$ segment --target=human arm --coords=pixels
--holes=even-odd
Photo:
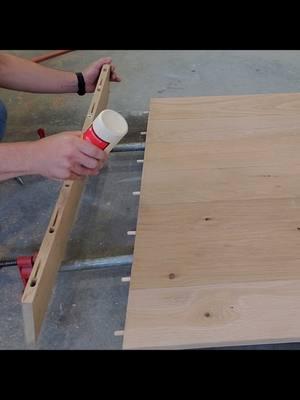
[[[78,81],[75,73],[56,69],[43,66],[32,61],[9,54],[4,53],[0,53],[0,87],[13,90],[36,93],[76,93],[78,90]],[[95,86],[103,65],[107,64],[111,64],[111,81],[119,82],[121,79],[116,73],[115,68],[110,57],[105,57],[98,60],[91,64],[82,71],[85,80],[86,92],[90,93],[95,90]]]
[[[31,142],[4,143],[0,143],[0,181],[23,175],[41,175],[48,178],[57,180],[74,179],[81,179],[85,176],[92,175],[97,175],[107,160],[107,154],[103,151],[90,143],[81,139],[81,131],[65,132],[53,135],[43,139]]]

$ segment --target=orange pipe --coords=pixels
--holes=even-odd
[[[51,58],[53,58],[66,53],[73,51],[74,50],[56,50],[58,51],[51,52],[40,56],[34,57],[30,60],[37,63],[39,63],[43,61],[47,60]]]

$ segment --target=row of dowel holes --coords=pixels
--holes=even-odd
[[[36,285],[36,281],[35,279],[31,281],[30,286],[33,287]],[[101,79],[99,86],[98,84],[98,91],[102,90],[101,89],[102,81]],[[54,228],[50,228],[49,231],[49,233],[54,233],[55,229]],[[65,187],[68,188],[70,187],[70,184],[65,184]],[[105,70],[106,72],[106,69]],[[94,106],[93,107],[94,109]]]

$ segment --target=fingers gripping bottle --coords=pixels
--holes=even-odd
[[[127,134],[128,130],[128,125],[126,121],[122,115],[117,112],[112,110],[106,109],[101,112],[95,119],[92,124],[83,135],[84,139],[89,141],[106,152],[109,153],[116,144]]]

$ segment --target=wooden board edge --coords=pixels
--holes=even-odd
[[[223,348],[234,347],[259,346],[285,344],[298,343],[300,342],[300,333],[298,337],[291,338],[273,339],[267,339],[260,341],[251,340],[247,341],[238,341],[240,342],[234,341],[222,342],[222,345],[218,342],[212,342],[205,344],[193,343],[195,344],[180,345],[176,346],[172,345],[169,346],[137,347],[123,345],[121,350],[164,350],[162,351],[169,350],[186,350],[217,349],[219,350]]]
[[[27,344],[32,344],[37,340],[48,305],[51,295],[57,272],[64,257],[68,236],[72,227],[77,211],[82,191],[83,191],[85,181],[76,181],[66,180],[63,184],[55,207],[53,212],[30,276],[22,297],[22,304],[24,328],[25,339]],[[105,65],[102,69],[98,81],[83,127],[82,132],[87,129],[101,110],[106,108],[108,102],[110,74],[110,65]]]

